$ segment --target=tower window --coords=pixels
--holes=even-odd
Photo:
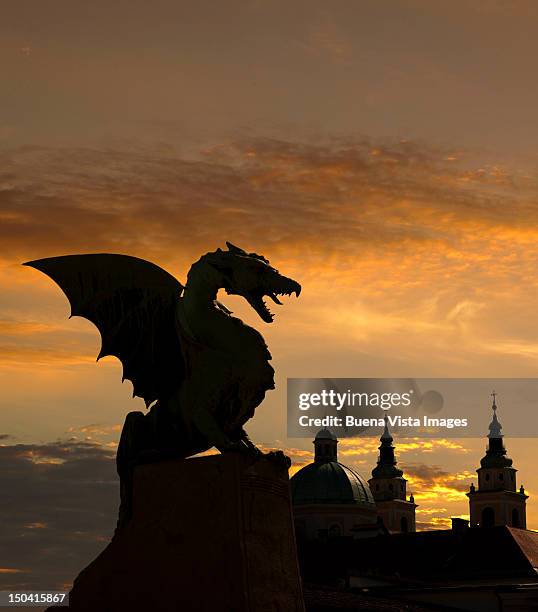
[[[376,484],[375,487],[376,491],[379,491],[379,484]]]
[[[393,490],[393,485],[391,482],[389,485],[389,490],[393,491],[391,490]]]
[[[402,534],[403,533],[407,533],[409,529],[408,528],[408,522],[407,517],[403,516],[401,518],[400,525]]]
[[[519,514],[519,513],[516,507],[512,511],[512,526],[518,528],[520,527]]]
[[[503,473],[499,473],[499,480],[503,481],[502,480],[504,479],[504,477]]]
[[[485,480],[488,481],[489,481],[490,477],[489,473],[486,473],[485,476]]]

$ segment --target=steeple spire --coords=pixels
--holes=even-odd
[[[389,429],[389,418],[385,415],[384,422],[384,428],[380,438],[379,454],[377,464],[372,471],[372,477],[369,481],[370,488],[377,505],[379,515],[387,529],[391,532],[404,532],[416,530],[415,510],[416,506],[412,495],[407,501],[406,486],[406,480],[403,476],[403,471],[397,467],[393,438]]]
[[[482,467],[507,467],[512,465],[512,460],[507,457],[503,442],[502,426],[497,417],[497,409],[496,400],[497,394],[494,390],[491,395],[493,398],[492,406],[493,416],[489,425],[488,444],[485,457],[481,461]]]
[[[393,439],[390,433],[388,426],[388,418],[386,415],[384,418],[385,425],[384,426],[384,430],[380,438],[382,445],[386,443],[389,445],[392,443]]]
[[[395,449],[392,443],[393,439],[388,426],[388,418],[386,415],[384,421],[385,421],[384,430],[380,438],[379,455],[377,465],[371,473],[374,478],[378,477],[389,478],[400,477],[404,474],[401,470],[396,467],[397,462],[395,458]]]
[[[502,427],[497,417],[497,413],[496,396],[497,394],[494,390],[491,395],[493,398],[492,408],[493,412],[493,416],[492,420],[489,425],[489,431],[488,438],[503,438],[501,431]]]

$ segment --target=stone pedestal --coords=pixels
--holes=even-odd
[[[253,460],[240,454],[232,453],[139,466],[135,471],[134,516],[129,525],[115,536],[107,547],[78,577],[71,592],[69,609],[82,612],[304,612],[297,560],[287,471],[266,459]]]

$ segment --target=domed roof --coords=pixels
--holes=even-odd
[[[368,484],[356,471],[335,461],[327,461],[323,462],[315,462],[306,466],[297,472],[290,480],[292,500],[294,505],[315,504],[353,504],[362,506],[370,509],[375,508],[375,503]]]

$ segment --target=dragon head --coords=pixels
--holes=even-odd
[[[270,265],[268,260],[262,256],[255,253],[248,253],[242,249],[227,242],[228,251],[224,251],[220,249],[213,253],[209,263],[221,273],[222,285],[228,295],[239,295],[244,297],[265,323],[272,323],[274,316],[267,307],[264,298],[268,297],[277,304],[282,304],[278,296],[294,293],[298,297],[302,287],[295,281],[280,274],[275,268]]]

